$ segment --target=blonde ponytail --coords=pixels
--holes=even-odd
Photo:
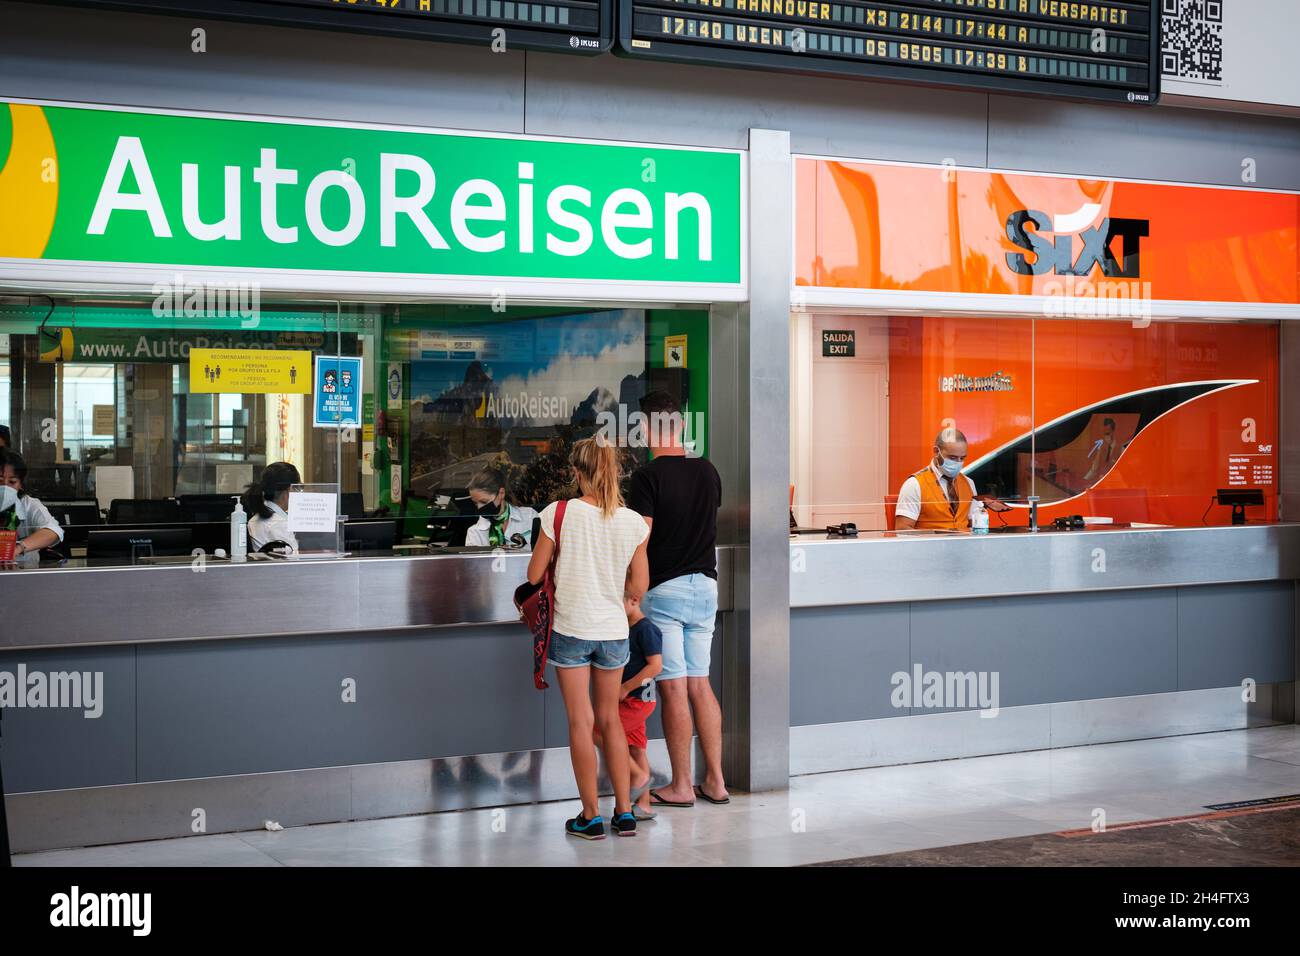
[[[620,474],[618,450],[600,435],[594,438],[583,439],[574,444],[571,454],[571,463],[578,474],[580,492],[595,498],[605,517],[611,517],[623,504],[619,480]]]

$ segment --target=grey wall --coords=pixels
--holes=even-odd
[[[1176,588],[799,609],[791,611],[791,726],[801,726],[936,712],[891,705],[891,675],[920,664],[925,672],[998,672],[1000,707],[1142,695],[1234,686],[1251,677],[1257,684],[1288,683],[1295,679],[1296,585],[1289,581]]]
[[[520,52],[495,53],[474,47],[243,24],[84,10],[0,0],[0,95],[123,104],[744,148],[749,128],[789,129],[794,152],[982,166],[1239,185],[1243,157],[1257,161],[1259,187],[1300,189],[1300,120],[1168,107],[1142,109],[926,89],[875,83],[630,61],[609,55],[591,58]],[[201,24],[207,31],[207,53],[192,53],[190,31]]]
[[[544,693],[533,688],[528,638],[516,624],[397,632],[351,633],[341,636],[208,641],[42,652],[0,651],[0,669],[14,673],[21,661],[29,671],[98,671],[104,674],[103,716],[90,719],[71,709],[6,709],[0,746],[6,791],[11,793],[556,748],[569,744],[564,705],[553,677]],[[355,680],[356,702],[342,701],[342,680]],[[650,738],[663,737],[657,708],[647,725]],[[713,681],[720,693],[721,653],[714,651]],[[716,637],[721,647],[725,615],[720,616]]]

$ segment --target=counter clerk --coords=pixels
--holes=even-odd
[[[1007,506],[988,495],[978,495],[974,481],[961,473],[968,451],[967,439],[961,431],[949,428],[940,432],[933,442],[933,456],[929,464],[905,480],[900,489],[896,506],[895,530],[932,530],[963,531],[968,530],[972,513],[984,508],[994,511],[1008,510]]]
[[[18,557],[52,547],[63,540],[64,532],[60,525],[41,501],[27,493],[24,484],[28,471],[27,465],[21,455],[9,449],[0,449],[0,486],[11,489],[11,494],[5,498],[7,503],[0,506],[0,511],[12,506],[19,518],[18,538],[14,554]]]

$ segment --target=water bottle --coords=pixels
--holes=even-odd
[[[982,507],[973,512],[971,519],[971,529],[973,534],[988,534],[989,530],[989,516],[986,508]]]

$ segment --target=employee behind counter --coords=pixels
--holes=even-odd
[[[993,496],[978,494],[973,480],[960,473],[969,451],[966,436],[956,428],[947,428],[938,433],[933,444],[933,457],[927,466],[907,478],[900,488],[895,513],[895,530],[965,531],[969,528],[972,515],[982,510],[1005,511],[1009,508]]]
[[[512,503],[505,474],[501,470],[489,467],[479,471],[470,480],[468,494],[480,519],[466,532],[465,545],[472,547],[531,547],[532,524],[539,513],[531,508]]]
[[[300,473],[292,463],[275,461],[264,468],[259,481],[249,485],[241,498],[243,508],[248,516],[248,532],[251,550],[257,552],[273,549],[282,554],[297,554],[299,549],[295,533],[290,529],[287,511],[290,488],[301,483]]]
[[[26,464],[21,455],[5,447],[0,449],[0,513],[13,509],[19,520],[15,558],[59,544],[63,538],[63,529],[42,502],[26,493],[24,484],[28,471]]]

